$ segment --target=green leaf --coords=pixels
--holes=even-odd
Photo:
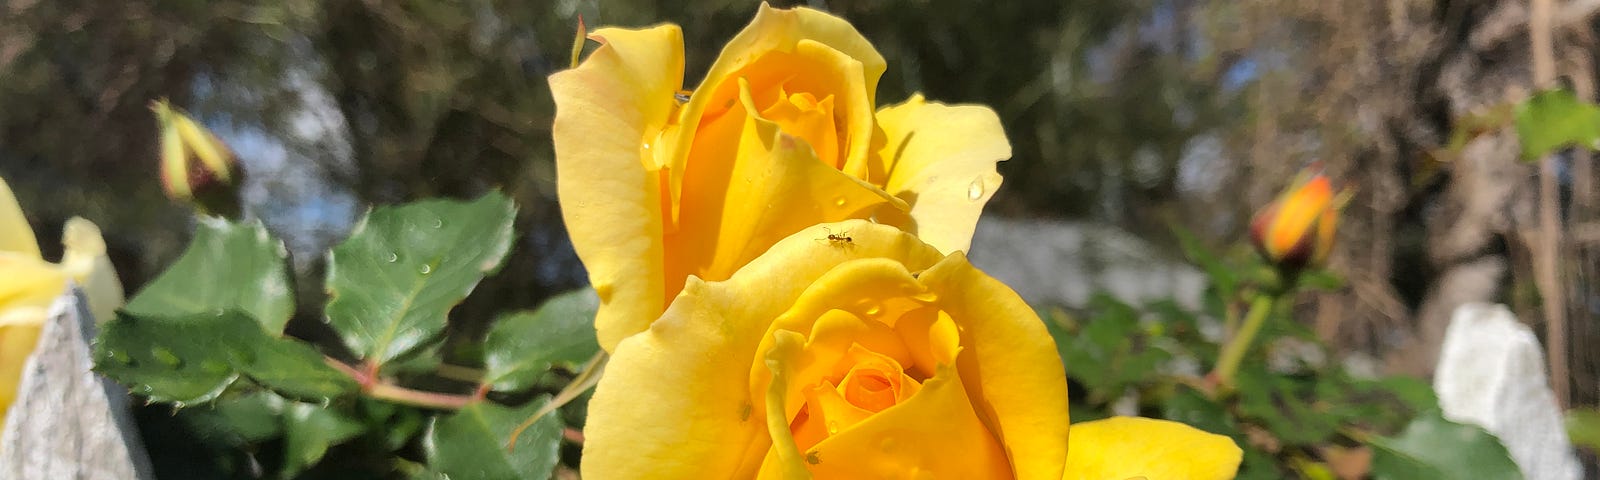
[[[287,396],[321,401],[353,391],[356,387],[354,381],[326,364],[315,350],[299,341],[271,336],[245,314],[235,310],[174,316],[140,316],[124,312],[105,326],[96,341],[95,350],[96,370],[154,401],[184,404],[212,400],[243,374]]]
[[[593,324],[594,315],[598,307],[598,298],[593,290],[587,288],[553,297],[533,312],[516,312],[500,317],[490,330],[485,341],[485,382],[498,391],[512,391],[525,389],[537,384],[553,366],[575,370],[599,351]]]
[[[207,443],[221,443],[237,448],[253,443],[269,440],[282,435],[283,427],[279,417],[286,402],[281,397],[270,392],[259,391],[241,395],[224,396],[208,408],[193,408],[181,410],[179,417]]]
[[[1435,411],[1417,417],[1398,437],[1376,437],[1369,439],[1368,444],[1375,448],[1371,474],[1378,480],[1435,480],[1470,479],[1485,480],[1521,479],[1522,475],[1506,449],[1495,436],[1479,427],[1455,423],[1444,419]]]
[[[294,310],[293,290],[286,268],[287,253],[282,243],[270,236],[260,222],[232,223],[222,218],[200,217],[193,239],[181,257],[129,301],[124,309],[139,316],[163,316],[232,310],[244,311],[268,331],[281,332]]]
[[[290,478],[320,461],[331,446],[340,444],[362,433],[365,429],[362,423],[346,416],[338,411],[304,403],[291,403],[285,410],[283,418],[284,424],[285,455],[282,477]]]
[[[327,288],[333,297],[326,309],[327,318],[348,346],[368,361],[384,364],[434,340],[445,328],[448,311],[465,298],[485,275],[499,268],[512,243],[515,205],[500,192],[492,192],[472,202],[432,200],[373,210],[355,229],[350,238],[333,249],[328,266]]]
[[[558,415],[546,415],[521,433],[511,451],[507,449],[510,435],[518,426],[550,400],[549,396],[540,396],[536,400],[515,408],[484,402],[474,403],[454,414],[437,421],[425,444],[431,467],[456,480],[531,478],[549,478],[559,459],[559,449],[563,427]]]
[[[96,370],[154,401],[180,404],[208,401],[216,397],[240,375],[229,357],[230,350],[215,342],[231,331],[261,332],[251,319],[238,311],[229,310],[220,315],[202,313],[179,316],[135,316],[125,312],[106,324],[97,339],[94,349]],[[250,328],[240,329],[234,325],[244,325]]]
[[[1174,394],[1166,399],[1162,406],[1162,418],[1180,422],[1210,433],[1235,437],[1241,437],[1237,423],[1223,406],[1186,386],[1178,386]]]
[[[1600,140],[1600,107],[1581,101],[1570,91],[1558,89],[1540,92],[1517,107],[1515,125],[1522,147],[1522,159],[1529,161],[1536,160],[1556,150],[1570,146],[1594,149],[1596,142]]]
[[[1593,409],[1574,409],[1567,412],[1565,420],[1565,428],[1572,443],[1576,446],[1588,449],[1592,452],[1600,452],[1600,411]]]

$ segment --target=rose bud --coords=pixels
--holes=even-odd
[[[237,191],[243,172],[235,169],[236,161],[232,151],[211,132],[180,111],[173,109],[166,100],[152,102],[151,107],[157,119],[160,136],[162,186],[169,198],[179,202],[192,204],[205,213],[227,216],[236,216],[239,209]]]
[[[1320,167],[1312,166],[1303,171],[1291,185],[1282,192],[1278,198],[1257,213],[1251,224],[1250,237],[1253,244],[1264,257],[1284,271],[1297,272],[1303,268],[1320,266],[1326,259],[1333,245],[1340,212],[1349,199],[1348,191],[1337,189],[1329,178],[1323,174]]]

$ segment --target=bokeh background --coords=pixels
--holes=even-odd
[[[1253,209],[1266,202],[1302,168],[1315,161],[1356,190],[1340,229],[1331,268],[1348,279],[1344,289],[1297,298],[1298,315],[1339,352],[1368,358],[1384,371],[1428,375],[1453,307],[1468,301],[1503,301],[1542,333],[1552,320],[1565,326],[1567,372],[1556,372],[1569,406],[1600,403],[1600,325],[1596,325],[1600,198],[1593,154],[1573,150],[1554,157],[1559,226],[1539,224],[1539,166],[1517,161],[1518,141],[1510,128],[1476,128],[1473,121],[1536,91],[1527,0],[1162,0],[1094,1],[813,0],[772,2],[778,6],[804,4],[846,17],[882,52],[890,65],[877,95],[889,104],[918,91],[943,102],[987,104],[1000,113],[1015,153],[1000,169],[1007,180],[987,210],[992,217],[1074,222],[1121,230],[1180,262],[1173,229],[1183,227],[1216,247],[1240,243]],[[458,328],[471,329],[500,309],[534,306],[546,296],[582,285],[584,277],[560,224],[549,130],[553,109],[545,77],[565,66],[579,14],[590,26],[676,23],[684,26],[690,87],[757,5],[743,0],[406,0],[162,1],[0,0],[0,175],[12,184],[47,250],[67,218],[81,214],[102,226],[125,285],[133,292],[179,254],[192,229],[190,211],[163,198],[157,179],[156,129],[147,103],[163,96],[191,112],[236,149],[249,180],[243,185],[247,213],[286,235],[303,305],[321,305],[321,252],[342,238],[366,207],[434,196],[466,197],[500,187],[519,202],[521,239],[509,264],[452,314]],[[1596,0],[1553,0],[1552,63],[1557,82],[1589,100],[1596,98]],[[1543,254],[1535,242],[1544,231],[1561,232],[1557,251]],[[1541,254],[1557,259],[1553,273],[1536,268]]]

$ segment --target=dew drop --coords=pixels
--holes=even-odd
[[[386,260],[389,263],[394,263],[398,261],[399,258],[396,252],[390,252]]]
[[[869,299],[864,299],[859,302],[857,307],[863,316],[870,317],[876,317],[883,313],[882,306],[876,301]]]
[[[981,199],[985,192],[985,187],[982,179],[975,179],[969,186],[968,191],[968,197],[970,201],[977,201]]]
[[[138,390],[141,394],[148,395],[152,394],[154,392],[154,388],[147,384],[145,385],[141,385]]]
[[[442,219],[435,219],[433,223],[433,228],[442,228],[443,224],[443,223]]]
[[[843,197],[837,197],[833,202],[836,207],[843,207],[846,203],[846,199]]]
[[[834,435],[838,433],[839,429],[838,425],[836,421],[827,421],[826,424],[826,430],[829,435]]]
[[[423,264],[420,269],[420,273],[423,275],[431,274],[432,270],[431,265],[427,264]]]
[[[183,362],[172,350],[160,346],[152,348],[151,355],[156,361],[170,368],[177,368],[181,366]]]

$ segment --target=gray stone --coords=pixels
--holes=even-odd
[[[1577,480],[1583,473],[1564,429],[1561,410],[1548,384],[1542,348],[1533,332],[1501,304],[1468,303],[1456,308],[1446,333],[1433,383],[1445,417],[1454,421],[1479,425],[1499,437],[1528,480]]]
[[[88,340],[94,337],[95,322],[75,288],[72,293],[62,296],[52,305],[35,351],[26,362],[20,381],[18,396],[8,412],[4,429],[0,434],[0,478],[11,480],[147,480],[154,477],[129,409],[127,390],[114,382],[101,378],[93,372]]]
[[[1145,241],[1113,226],[1092,223],[1051,220],[1016,220],[986,216],[978,223],[969,256],[975,266],[1008,285],[1031,304],[1084,307],[1095,293],[1102,292],[1127,303],[1137,305],[1169,298],[1188,309],[1197,309],[1207,281],[1201,272],[1177,258],[1167,256]]]

